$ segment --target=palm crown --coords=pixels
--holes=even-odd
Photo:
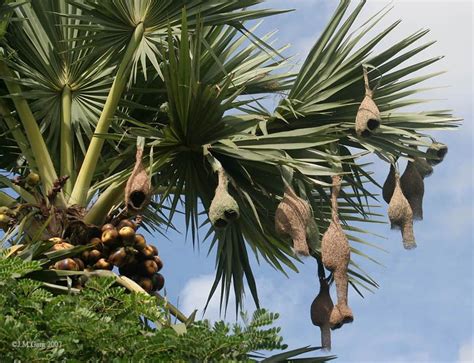
[[[226,305],[232,289],[239,307],[242,302],[245,282],[258,306],[257,288],[249,260],[249,251],[284,273],[286,268],[297,270],[291,244],[275,231],[275,213],[288,184],[311,206],[313,226],[308,239],[312,256],[320,262],[320,240],[331,222],[330,188],[332,175],[343,175],[343,186],[339,199],[339,215],[354,254],[370,258],[357,249],[357,243],[369,243],[353,234],[362,231],[354,222],[377,222],[382,217],[369,208],[378,201],[367,184],[377,184],[359,157],[371,153],[392,164],[399,158],[433,158],[425,152],[435,141],[425,132],[455,127],[458,120],[447,111],[401,112],[402,107],[424,102],[410,97],[424,89],[414,87],[439,72],[418,76],[411,75],[439,60],[440,56],[412,64],[407,61],[433,43],[419,43],[427,31],[419,31],[376,53],[374,49],[383,38],[397,28],[398,21],[383,29],[381,22],[388,9],[383,9],[354,30],[354,23],[363,10],[364,0],[349,12],[349,0],[342,0],[298,72],[289,72],[282,48],[274,49],[271,34],[258,38],[248,23],[283,11],[254,9],[261,0],[182,0],[178,1],[126,0],[52,0],[2,4],[4,36],[0,72],[4,85],[2,89],[0,131],[5,141],[0,146],[0,168],[25,176],[32,170],[42,178],[41,188],[34,191],[0,176],[3,187],[15,192],[0,191],[0,205],[11,207],[20,203],[35,205],[44,200],[42,213],[26,213],[8,230],[6,238],[30,246],[39,233],[24,230],[30,220],[50,238],[52,233],[45,225],[55,219],[61,220],[54,232],[62,235],[77,218],[86,225],[100,225],[127,211],[123,202],[126,183],[134,168],[137,143],[144,145],[144,166],[151,177],[152,199],[142,214],[144,227],[156,230],[170,227],[177,210],[185,214],[186,226],[197,244],[197,230],[205,227],[211,248],[217,250],[216,277],[210,296],[222,285],[221,303]],[[207,216],[218,184],[218,170],[225,170],[229,193],[238,205],[238,219],[219,230]],[[364,66],[381,116],[380,128],[363,136],[355,132],[354,121],[364,94]],[[349,267],[349,284],[358,291],[378,286],[353,260]],[[281,95],[277,107],[271,112],[262,105],[261,98],[271,94]],[[367,31],[382,28],[370,39],[363,38]],[[57,211],[66,211],[67,218],[59,219]]]

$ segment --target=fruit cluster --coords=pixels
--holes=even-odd
[[[158,291],[162,289],[164,285],[164,277],[158,272],[163,268],[163,263],[158,254],[157,247],[147,244],[143,235],[136,233],[137,226],[135,222],[125,219],[119,222],[116,226],[112,224],[106,224],[102,226],[99,234],[88,241],[92,248],[84,252],[79,256],[72,258],[67,258],[59,261],[50,267],[54,269],[79,271],[82,270],[96,270],[101,269],[112,270],[114,266],[118,268],[120,274],[130,278],[139,284],[142,288],[148,292]],[[55,243],[50,250],[55,251],[72,248],[73,245],[59,238],[54,238],[50,239]]]

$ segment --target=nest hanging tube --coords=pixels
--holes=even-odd
[[[319,293],[313,301],[311,305],[310,314],[313,325],[318,326],[321,332],[321,345],[323,349],[327,350],[331,350],[331,343],[330,316],[332,312],[334,305],[330,295],[329,286],[325,278],[320,278],[320,288]]]
[[[215,191],[215,194],[209,209],[209,218],[213,226],[217,229],[222,229],[228,226],[230,223],[239,218],[240,214],[238,204],[234,198],[228,193],[228,177],[222,167],[217,170],[218,176],[218,185]]]
[[[423,179],[421,175],[413,162],[408,161],[406,168],[400,179],[400,183],[403,194],[408,201],[412,210],[413,214],[413,219],[418,220],[423,220],[423,207],[424,185]]]
[[[432,165],[436,165],[442,162],[444,159],[448,151],[448,146],[442,143],[438,142],[434,142],[427,150],[428,159],[427,157],[428,162]]]
[[[288,236],[292,239],[294,252],[299,255],[305,256],[309,256],[310,253],[307,238],[307,227],[310,225],[312,216],[309,204],[303,199],[298,197],[290,185],[286,185],[284,195],[282,200],[278,206],[275,215],[275,229],[277,233],[283,236]]]
[[[348,267],[350,260],[350,248],[347,237],[344,232],[341,226],[338,214],[338,204],[337,200],[341,186],[341,176],[333,176],[333,185],[331,198],[332,210],[332,219],[330,224],[321,241],[321,247],[322,261],[325,267],[333,273],[336,285],[337,297],[337,302],[332,311],[330,317],[330,324],[332,329],[340,328],[344,324],[353,322],[353,312],[348,305]]]
[[[432,175],[433,173],[433,168],[431,164],[424,158],[419,157],[415,157],[414,160],[414,164],[416,168],[420,174],[423,179]]]
[[[356,117],[355,124],[355,131],[358,136],[368,136],[378,128],[379,128],[381,121],[381,116],[378,107],[374,101],[373,98],[374,89],[370,88],[368,77],[367,69],[364,65],[363,72],[365,88],[365,96],[359,107]]]
[[[125,203],[129,211],[138,212],[144,209],[148,204],[151,198],[151,182],[148,173],[147,173],[142,161],[143,157],[143,145],[138,145],[136,153],[136,162],[132,173],[127,182],[125,190]]]
[[[391,229],[400,229],[403,240],[403,245],[405,249],[411,249],[416,248],[416,244],[413,229],[413,213],[409,203],[402,191],[400,183],[400,178],[398,172],[395,173],[395,183],[396,181],[394,192],[389,205],[388,214],[391,224]]]

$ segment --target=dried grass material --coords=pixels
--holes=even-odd
[[[125,190],[125,203],[128,209],[137,212],[142,210],[149,203],[151,196],[151,183],[148,175],[142,162],[143,154],[143,149],[139,147],[136,152],[136,163],[131,175],[127,182]]]
[[[363,71],[365,87],[365,96],[359,108],[356,116],[355,125],[355,129],[358,136],[368,136],[380,126],[381,120],[380,112],[376,104],[373,99],[373,90],[370,89],[368,78],[367,70],[364,66]]]
[[[353,316],[352,312],[348,305],[348,265],[350,261],[350,247],[346,236],[341,226],[338,214],[338,204],[337,200],[341,186],[341,176],[333,176],[333,185],[331,198],[332,210],[332,219],[330,224],[322,239],[321,244],[322,261],[325,267],[333,273],[336,285],[337,297],[337,303],[331,313],[330,318],[330,324],[332,329],[340,328],[343,324],[353,322]]]
[[[427,152],[428,158],[427,157],[428,162],[432,165],[436,165],[442,162],[448,151],[448,146],[442,143],[436,142],[435,142],[428,148]]]
[[[283,236],[288,236],[292,239],[294,252],[300,255],[307,256],[310,254],[307,238],[307,227],[310,225],[312,216],[309,204],[304,200],[298,197],[292,188],[288,184],[285,188],[284,196],[277,209],[275,215],[275,228],[277,233]]]
[[[319,327],[321,331],[321,345],[323,349],[330,350],[331,348],[331,341],[330,318],[331,313],[333,309],[333,302],[330,295],[329,286],[325,278],[320,278],[320,288],[319,293],[311,304],[311,308],[310,312],[311,316],[311,320],[314,325]]]
[[[418,220],[423,220],[423,207],[424,185],[423,179],[418,170],[413,162],[408,161],[406,168],[403,174],[400,179],[400,183],[403,194],[408,201],[412,210],[413,214],[413,219]]]
[[[209,210],[209,218],[212,224],[215,228],[220,229],[227,227],[228,224],[240,217],[239,207],[236,201],[228,192],[228,178],[223,169],[221,168],[218,172],[218,185],[215,191],[215,195],[211,203]]]
[[[433,171],[433,167],[431,165],[425,158],[416,157],[415,156],[414,161],[415,166],[423,179],[432,175]]]
[[[396,183],[394,192],[388,208],[388,214],[391,224],[391,229],[401,229],[403,244],[405,249],[412,249],[416,247],[416,244],[413,231],[413,213],[409,203],[402,191],[400,183],[400,178],[397,172],[395,176]]]
[[[393,194],[395,187],[395,168],[393,164],[391,164],[389,173],[384,183],[382,190],[382,194],[383,198],[387,204],[389,204]]]

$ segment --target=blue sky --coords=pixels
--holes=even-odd
[[[422,54],[422,59],[444,54],[445,58],[424,72],[445,70],[449,72],[429,82],[429,86],[449,86],[442,89],[428,92],[426,96],[437,100],[420,109],[454,109],[456,115],[466,120],[460,130],[436,135],[450,147],[446,160],[435,169],[434,175],[425,180],[425,220],[414,225],[419,248],[409,252],[402,248],[399,233],[391,231],[387,225],[370,227],[372,232],[384,235],[388,239],[372,238],[389,252],[367,251],[382,263],[384,267],[359,259],[365,268],[381,285],[380,289],[363,299],[354,293],[350,293],[350,303],[355,315],[355,322],[333,333],[333,353],[338,355],[340,362],[448,362],[472,361],[473,337],[473,300],[472,195],[473,191],[472,174],[472,3],[468,1],[394,1],[394,8],[387,17],[386,23],[400,18],[404,20],[384,44],[388,44],[421,28],[431,28],[426,40],[439,40],[436,44]],[[254,267],[262,306],[281,313],[279,323],[286,341],[292,347],[319,344],[319,329],[310,324],[309,307],[318,290],[313,260],[300,265],[300,274],[290,273],[289,280],[264,264]],[[164,275],[167,279],[167,296],[187,313],[204,306],[214,275],[214,255],[207,256],[208,243],[204,242],[200,251],[194,251],[190,241],[185,242],[185,235],[170,233],[168,242],[161,237],[156,239],[165,263]],[[338,2],[327,0],[269,0],[264,5],[268,7],[284,8],[293,7],[296,11],[267,21],[260,27],[262,32],[278,29],[278,44],[292,43],[292,47],[288,54],[298,54],[298,59],[303,59],[328,20]],[[386,164],[374,159],[373,171],[381,184],[386,177]],[[218,299],[214,299],[205,316],[211,319],[219,319]],[[365,12],[371,14],[389,2],[369,0]],[[248,294],[245,308],[252,311],[254,307]],[[226,319],[233,322],[233,312]]]

